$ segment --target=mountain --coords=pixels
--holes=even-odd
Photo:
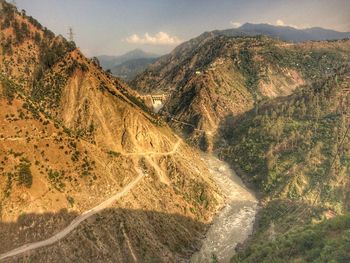
[[[312,262],[321,261],[348,262],[350,258],[349,226],[349,216],[342,216],[350,213],[350,176],[350,124],[349,120],[350,104],[350,64],[346,63],[339,66],[332,75],[319,79],[287,97],[274,99],[237,118],[231,117],[222,123],[222,135],[226,142],[220,153],[221,157],[231,163],[246,181],[251,183],[261,192],[263,207],[260,214],[256,233],[235,258],[232,262],[250,262],[261,261],[272,262],[282,255],[287,262]]]
[[[126,62],[138,59],[153,59],[159,57],[159,55],[143,51],[144,50],[138,49],[136,49],[119,56],[113,56],[103,55],[96,57],[98,58],[103,69],[107,70],[109,69],[113,69],[113,68]]]
[[[120,78],[126,81],[132,80],[135,76],[144,71],[147,66],[154,62],[160,56],[155,54],[146,52],[139,49],[135,49],[123,55],[119,56],[109,56],[103,55],[98,57],[100,64],[104,70],[111,70],[112,75]]]
[[[215,138],[221,122],[229,115],[238,116],[250,110],[257,104],[275,97],[291,95],[298,88],[321,77],[331,74],[336,66],[349,60],[350,40],[345,40],[318,42],[310,42],[295,44],[289,43],[263,36],[230,37],[209,32],[182,44],[168,55],[162,57],[151,65],[131,82],[131,86],[143,94],[153,93],[157,94],[164,93],[168,97],[162,111],[168,118],[172,126],[180,130],[189,141],[203,150],[212,150],[215,141],[221,138]]]
[[[230,29],[219,31],[214,31],[215,35],[238,36],[251,36],[264,35],[290,42],[318,41],[333,40],[339,40],[347,38],[350,38],[350,32],[340,32],[333,30],[316,27],[303,29],[299,29],[288,26],[275,26],[268,24],[257,24],[245,23],[240,27],[236,29]]]
[[[188,146],[163,122],[146,108],[125,83],[106,74],[95,61],[84,57],[74,43],[54,34],[35,20],[4,1],[0,1],[0,209],[0,262],[61,262],[63,257],[66,262],[129,262],[133,260],[143,262],[176,262],[187,261],[193,252],[199,248],[201,239],[204,235],[214,215],[222,205],[223,199],[211,178],[206,164],[202,161],[198,152]]]
[[[144,71],[150,64],[154,63],[157,59],[158,58],[137,58],[139,59],[135,59],[129,60],[111,68],[111,71],[112,75],[120,78],[126,81],[130,81],[135,78],[138,74]]]
[[[179,46],[173,52],[159,59],[133,80],[130,85],[143,94],[166,94],[167,98],[161,113],[173,127],[184,134],[190,142],[205,150],[213,150],[233,167],[243,180],[260,194],[261,206],[255,226],[255,232],[247,242],[237,249],[238,254],[232,258],[232,262],[285,262],[346,262],[350,260],[349,243],[350,159],[350,125],[349,121],[350,103],[350,40],[312,41],[300,43],[291,43],[264,36],[229,36],[208,32]]]
[[[279,237],[274,240],[265,240],[253,248],[255,249],[247,249],[246,252],[234,257],[232,262],[236,263],[257,262],[278,262],[281,258],[286,262],[296,262],[296,258],[302,262],[349,262],[350,258],[349,230],[350,228],[350,215],[343,215],[320,223],[316,225],[309,224],[291,233]]]

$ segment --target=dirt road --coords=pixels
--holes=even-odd
[[[113,204],[117,200],[125,195],[135,187],[144,176],[141,170],[138,171],[139,175],[136,178],[119,192],[97,206],[85,212],[79,216],[74,219],[70,224],[70,225],[65,228],[55,235],[48,239],[41,241],[33,243],[26,244],[20,247],[6,253],[0,255],[0,261],[6,258],[11,257],[39,248],[51,245],[59,241],[65,237],[77,227],[78,227],[80,223],[84,221],[90,217],[96,214]]]
[[[131,183],[126,186],[119,192],[97,206],[85,212],[73,220],[70,225],[65,228],[58,233],[51,237],[45,240],[37,242],[26,244],[20,247],[6,253],[0,254],[0,260],[15,256],[35,249],[51,245],[59,241],[65,237],[76,228],[78,227],[80,223],[103,210],[108,207],[112,205],[112,203],[119,199],[125,195],[135,187],[141,179],[145,176],[141,170],[142,169],[136,168],[138,175]],[[168,152],[159,153],[155,152],[149,152],[131,153],[128,155],[171,155],[176,153],[181,143],[180,138],[174,145],[173,149]]]

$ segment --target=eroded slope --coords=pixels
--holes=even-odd
[[[10,5],[1,0],[0,21],[1,27],[0,78],[1,82],[0,115],[0,168],[1,254],[26,243],[45,239],[58,232],[69,224],[72,219],[122,190],[139,175],[143,176],[138,184],[125,196],[99,215],[117,223],[103,223],[106,232],[117,234],[111,238],[98,232],[101,225],[98,218],[85,222],[56,246],[49,249],[45,257],[49,260],[58,262],[61,258],[63,244],[78,253],[79,260],[93,262],[135,257],[140,260],[154,258],[163,261],[185,260],[199,244],[199,238],[204,234],[206,227],[222,200],[209,176],[207,169],[198,155],[175,135],[167,126],[163,124],[136,98],[125,84],[103,72],[95,62],[85,58],[72,43],[42,27],[36,20],[18,12]],[[103,240],[106,253],[101,259],[98,239]],[[35,255],[43,252],[34,250],[30,252],[35,261],[41,261]],[[126,221],[121,228],[119,216],[125,215]],[[140,248],[140,243],[149,245]],[[92,231],[88,233],[86,227]]]

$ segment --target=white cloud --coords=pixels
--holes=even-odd
[[[285,26],[285,24],[283,20],[279,19],[276,21],[276,25],[279,26]]]
[[[139,34],[134,34],[126,38],[125,41],[132,44],[140,44],[161,45],[174,45],[178,44],[182,42],[178,37],[174,36],[170,36],[168,33],[164,32],[158,32],[153,36],[148,33],[146,33],[142,36],[137,35]]]
[[[240,22],[236,22],[232,21],[229,23],[235,28],[239,28],[242,24]]]
[[[276,20],[275,24],[278,26],[285,26],[292,27],[298,29],[302,28],[300,27],[299,27],[293,24],[286,24],[283,20],[279,19],[277,20]]]

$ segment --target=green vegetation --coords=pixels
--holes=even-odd
[[[70,196],[67,196],[67,200],[71,207],[73,207],[75,202],[74,198]]]
[[[4,78],[0,75],[0,83],[2,84],[3,88],[3,96],[7,98],[9,104],[10,102],[10,105],[15,97],[15,95],[16,91],[13,85],[8,79]]]
[[[287,234],[281,236],[274,240],[266,240],[248,248],[248,249],[234,257],[231,262],[264,262],[268,263],[273,262],[332,262],[345,263],[350,262],[350,215],[345,215],[334,218],[315,225],[309,225],[305,227],[299,228]]]
[[[6,186],[4,190],[4,195],[5,197],[9,197],[11,195],[13,183],[14,174],[10,173],[6,173],[8,174],[3,174],[8,177],[7,178]]]
[[[110,150],[109,152],[108,150],[108,155],[113,158],[113,157],[116,158],[114,157],[119,157],[121,154],[118,152],[117,152]]]
[[[23,185],[28,188],[31,188],[33,179],[32,173],[30,169],[31,164],[27,162],[23,162],[19,164],[18,179],[20,185]]]
[[[65,173],[63,172],[65,171],[55,171],[50,169],[48,173],[48,177],[50,181],[56,190],[61,191],[59,192],[64,192],[65,184],[63,181]]]
[[[337,49],[315,48],[311,50],[304,50],[297,47],[289,48],[285,48],[279,47],[275,45],[267,45],[261,50],[261,54],[266,58],[268,62],[281,67],[288,67],[293,68],[303,73],[303,74],[306,79],[315,80],[326,77],[325,76],[334,74],[339,66],[343,63],[349,59],[349,57],[347,53]]]
[[[336,76],[321,83],[317,83],[298,92],[289,98],[276,100],[250,112],[232,130],[229,126],[224,132],[224,136],[231,145],[222,151],[221,156],[237,166],[251,176],[250,180],[263,192],[272,196],[287,195],[288,198],[297,199],[304,195],[310,185],[315,186],[322,180],[328,187],[327,191],[335,194],[339,189],[330,186],[331,182],[324,182],[325,178],[332,182],[331,175],[336,174],[343,174],[350,169],[349,156],[349,144],[350,134],[346,135],[345,142],[341,143],[346,131],[346,122],[345,113],[350,111],[350,97],[337,97],[340,90],[340,77]],[[335,163],[331,162],[336,157]]]
[[[48,106],[49,108],[53,108],[58,106],[60,101],[62,89],[66,83],[66,77],[65,79],[62,75],[56,74],[55,74],[52,79],[51,78],[49,82],[44,80],[40,82],[33,86],[32,93],[32,97],[34,101],[40,101],[44,100],[48,101]]]
[[[39,64],[36,68],[34,75],[34,84],[31,93],[33,100],[38,102],[45,101],[47,108],[52,109],[58,106],[60,101],[62,90],[66,84],[68,77],[70,77],[78,66],[77,62],[73,61],[69,61],[70,65],[65,67],[65,71],[56,72],[51,68],[69,52],[76,47],[66,42],[56,41],[51,44],[41,44],[41,55]],[[59,65],[65,64],[67,62],[63,62]]]
[[[266,200],[266,204],[260,213],[257,230],[245,251],[235,258],[233,262],[258,262],[277,262],[284,262],[292,259],[301,258],[300,262],[348,262],[348,255],[343,253],[349,249],[343,246],[345,241],[340,238],[342,234],[337,238],[323,236],[322,226],[311,226],[304,229],[299,228],[305,224],[324,219],[326,213],[335,214],[349,213],[350,192],[347,186],[350,182],[350,142],[349,121],[347,116],[350,111],[350,93],[343,93],[343,88],[350,85],[348,77],[350,70],[349,65],[345,65],[333,70],[337,73],[304,87],[288,97],[276,99],[264,104],[257,105],[255,109],[235,120],[233,127],[231,122],[223,125],[222,134],[229,145],[222,150],[220,155],[239,170],[244,179],[253,183],[260,192],[264,194]],[[334,253],[319,253],[319,251],[334,248]],[[345,235],[349,229],[343,229]],[[273,227],[273,236],[270,232]],[[271,242],[265,243],[268,238]],[[343,220],[350,221],[348,217]]]
[[[246,79],[246,81],[245,85],[249,91],[253,96],[254,99],[257,100],[261,99],[261,93],[260,95],[258,91],[259,75],[259,71],[257,63],[252,59],[254,55],[251,50],[250,51],[247,45],[244,48],[239,51],[239,55],[240,63],[238,67],[242,72]]]

